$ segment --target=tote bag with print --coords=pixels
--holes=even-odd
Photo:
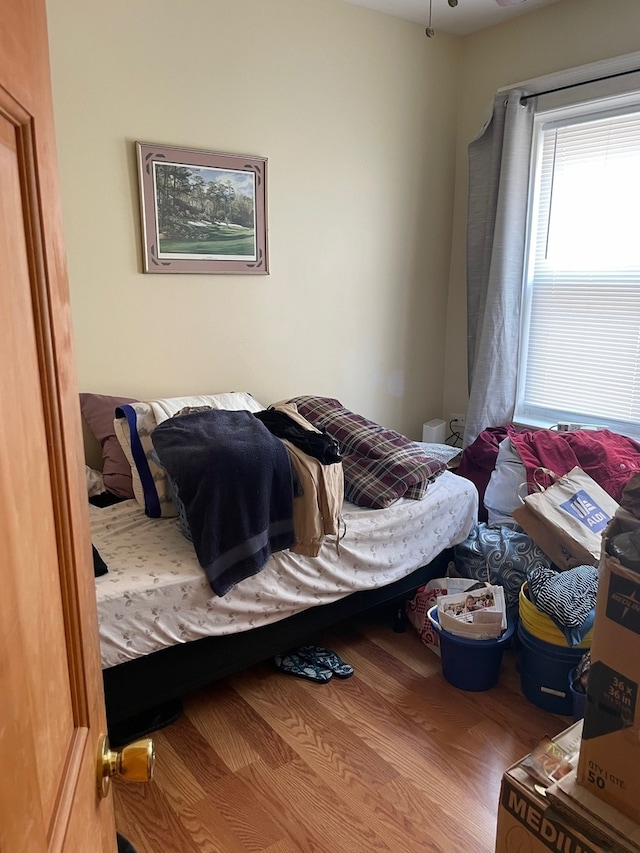
[[[603,532],[618,508],[618,503],[599,485],[579,467],[575,467],[565,475],[559,476],[545,468],[538,468],[534,473],[535,491],[521,498],[522,505],[511,513],[514,519],[531,537],[541,549],[561,570],[581,565],[597,565],[600,557]],[[551,485],[544,487],[538,483],[537,473],[544,474],[552,480]]]

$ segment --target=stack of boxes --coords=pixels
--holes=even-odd
[[[635,821],[640,823],[640,710],[638,706],[638,692],[640,680],[640,571],[633,567],[633,531],[640,535],[640,519],[622,506],[607,528],[601,561],[584,726],[577,776],[580,785]],[[622,542],[623,556],[615,545]],[[626,566],[622,561],[625,553],[629,555]],[[611,551],[618,551],[618,557],[612,556]]]
[[[502,779],[497,828],[496,853],[546,853],[550,850],[562,853],[604,853],[609,850],[595,842],[588,832],[584,832],[560,814],[553,811],[540,785],[536,784],[524,767],[521,761],[506,771]],[[581,720],[554,739],[565,752],[571,754],[579,747],[582,725]]]
[[[585,719],[557,737],[560,745],[579,736],[580,746],[577,769],[543,792],[517,764],[504,773],[499,809],[496,853],[543,853],[550,850],[566,853],[598,853],[602,851],[640,852],[640,567],[640,474],[635,474],[625,489],[620,507],[604,533],[593,635]]]

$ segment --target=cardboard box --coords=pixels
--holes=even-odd
[[[553,812],[546,797],[538,793],[531,778],[518,762],[504,773],[501,788],[495,853],[547,853],[551,851],[566,853],[609,853],[609,845],[602,846],[595,838],[591,837],[587,827],[578,828],[565,818]],[[580,744],[582,720],[553,739],[570,752]]]
[[[591,792],[635,821],[640,823],[640,711],[638,704],[640,677],[640,573],[624,566],[606,553],[607,542],[618,534],[639,528],[640,521],[621,508],[608,527],[605,535],[591,650],[591,660],[583,734],[577,773],[578,782]]]
[[[546,789],[546,796],[552,809],[567,819],[570,824],[580,830],[585,832],[616,853],[640,853],[640,825],[610,806],[601,799],[592,794],[577,782],[575,770]]]

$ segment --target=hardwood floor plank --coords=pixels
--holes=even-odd
[[[254,785],[256,796],[265,802],[271,801],[274,808],[278,809],[276,817],[289,834],[295,838],[300,850],[305,850],[333,853],[344,851],[359,853],[371,850],[385,851],[394,849],[383,842],[377,827],[363,817],[356,800],[353,806],[332,787],[324,782],[301,757],[287,765],[276,769],[264,768]],[[253,768],[245,768],[241,773],[246,774]],[[277,803],[272,799],[277,796]]]
[[[431,798],[437,801],[440,796],[446,796],[454,801],[456,789],[464,789],[470,776],[484,778],[484,765],[481,758],[459,747],[453,737],[446,739],[426,736],[398,714],[394,714],[393,709],[382,705],[362,704],[359,709],[357,720],[348,721],[354,735],[395,768],[397,775],[409,780]]]
[[[319,810],[317,806],[312,811],[311,819],[307,820],[304,810],[299,809],[295,799],[290,796],[290,776],[282,777],[283,768],[272,768],[265,765],[258,764],[244,767],[239,773],[251,786],[254,791],[255,799],[263,808],[271,811],[273,819],[278,825],[285,836],[297,851],[310,851],[310,853],[334,853],[342,848],[334,848],[331,839],[327,839],[321,827],[319,832],[316,824],[319,817]],[[299,763],[304,766],[300,759],[296,759],[292,764]],[[310,791],[310,786],[305,782],[304,787]],[[316,781],[314,776],[313,783],[314,791]],[[300,778],[296,783],[300,785]]]
[[[117,828],[136,848],[137,853],[198,853],[201,849],[196,840],[186,831],[175,813],[157,785],[152,782],[144,785],[116,781],[113,787]]]
[[[269,847],[264,849],[264,853],[300,853],[300,847],[290,839],[286,838],[287,839],[282,839]]]
[[[233,834],[244,846],[245,850],[259,850],[279,840],[283,835],[273,817],[273,803],[266,807],[256,801],[254,786],[248,783],[245,777],[239,771],[219,780],[209,791],[206,799],[191,809],[192,813],[200,816],[203,820],[207,809],[213,808]]]
[[[408,823],[416,827],[419,835],[417,842],[412,839],[409,845],[405,847],[405,836],[399,835],[398,849],[418,852],[427,851],[431,853],[476,853],[492,851],[495,837],[496,815],[492,812],[466,807],[466,800],[458,799],[458,809],[452,813],[440,799],[430,800],[427,806],[422,791],[415,787],[408,779],[400,778],[384,786],[380,793],[399,813],[403,815]],[[425,772],[429,772],[429,768],[425,768]]]
[[[455,799],[455,788],[464,789],[469,778],[481,780],[478,796],[487,808],[494,809],[502,772],[519,756],[493,760],[494,756],[489,745],[482,749],[477,748],[477,738],[470,734],[484,718],[478,710],[464,718],[460,727],[456,721],[437,732],[425,732],[416,724],[413,714],[406,715],[403,709],[382,698],[366,683],[361,684],[357,703],[346,719],[354,734],[395,768],[400,776],[410,780],[431,798],[437,799],[440,792]],[[546,726],[534,735],[529,746],[521,745],[520,755],[526,754],[545,732]],[[421,768],[429,766],[430,774],[423,774]],[[501,728],[494,730],[498,739],[501,735]],[[450,702],[454,703],[456,696],[452,693]]]
[[[456,709],[449,706],[448,693],[445,698],[442,693],[442,684],[435,671],[426,676],[417,673],[405,665],[404,661],[390,656],[369,639],[363,636],[357,636],[350,647],[349,662],[354,666],[356,675],[360,682],[367,685],[383,700],[394,707],[401,709],[424,731],[438,731],[437,718],[433,713],[433,705],[438,702],[439,693],[441,707],[445,708],[449,719]],[[353,708],[348,708],[347,715],[353,714]],[[435,675],[434,681],[429,680]],[[448,722],[447,727],[452,728]]]
[[[199,733],[209,744],[230,771],[234,771],[256,760],[258,755],[240,732],[232,723],[228,707],[238,698],[234,691],[224,684],[219,684],[200,690],[186,698],[184,702],[185,713]]]
[[[241,777],[229,777],[222,786],[218,785],[212,794],[194,806],[182,811],[179,818],[185,827],[197,840],[204,850],[208,850],[206,843],[217,845],[213,849],[233,853],[259,853],[272,844],[281,840],[285,834],[272,820],[263,807],[257,803],[249,788]]]
[[[315,729],[324,729],[330,727],[340,716],[342,712],[327,702],[327,691],[335,690],[336,679],[324,684],[290,676],[278,671],[273,671],[268,679],[248,679],[248,673],[242,678],[235,676],[230,679],[231,686],[255,709],[258,699],[273,710],[274,715],[280,714],[283,719],[304,720],[306,725]]]
[[[185,713],[183,716],[164,730],[175,751],[179,755],[182,762],[198,782],[202,786],[207,790],[230,773],[229,769],[208,742],[200,733],[193,724],[189,716]]]
[[[286,763],[295,755],[282,740],[272,737],[272,732],[268,724],[242,697],[230,684],[212,686],[191,696],[187,701],[185,710],[193,724],[212,747],[230,770],[234,771],[247,764],[255,762],[259,758],[269,764],[276,766]]]
[[[179,752],[175,750],[171,741],[163,731],[154,732],[153,738],[156,754],[153,782],[158,786],[176,811],[185,808],[198,802],[206,796],[205,791],[194,776],[187,768],[181,758]]]
[[[486,718],[480,720],[467,731],[460,742],[460,747],[482,756],[488,771],[488,775],[492,778],[502,774],[504,768],[514,763],[524,756],[546,733],[547,726],[543,726],[532,730],[537,732],[535,737],[527,737],[524,742],[515,729],[506,728],[498,721]]]
[[[329,643],[342,644],[350,655],[353,645],[359,636],[376,643],[382,651],[395,660],[400,660],[403,666],[410,668],[417,674],[424,677],[440,671],[441,666],[439,657],[421,642],[416,632],[409,626],[405,632],[395,632],[378,617],[373,619],[366,614],[350,623],[344,623],[335,629],[335,635],[329,639]]]
[[[254,693],[251,697],[254,706],[277,734],[305,761],[313,767],[330,771],[333,776],[354,785],[363,785],[374,789],[396,775],[391,767],[358,738],[353,738],[350,730],[343,720],[335,718],[323,727],[311,727],[303,717],[293,715],[290,706],[282,706],[267,692]],[[349,691],[352,679],[340,682],[335,679],[321,687],[326,698],[327,707],[331,707],[331,696],[337,691]]]

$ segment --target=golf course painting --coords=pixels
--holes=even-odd
[[[266,160],[259,158],[148,146],[137,143],[142,207],[146,272],[219,272],[266,273]]]

